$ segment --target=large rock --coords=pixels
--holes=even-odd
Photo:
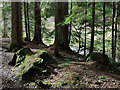
[[[52,72],[48,66],[52,63],[56,63],[55,62],[52,58],[46,51],[42,50],[40,50],[40,49],[35,52],[32,52],[30,48],[26,47],[28,48],[24,48],[20,50],[16,53],[15,52],[14,56],[12,60],[13,60],[12,62],[11,60],[10,65],[17,66],[19,66],[20,70],[18,76],[17,74],[18,79],[21,75],[22,76],[22,80],[29,81],[34,81],[35,79],[36,78],[32,78],[36,75],[40,76],[40,75],[48,73],[46,74],[48,74]],[[13,63],[11,64],[11,62]]]
[[[23,48],[19,50],[14,54],[12,59],[8,64],[12,66],[16,65],[17,64],[18,65],[24,60],[26,55],[30,55],[33,54],[33,53],[29,47],[24,47],[26,48]]]
[[[93,52],[89,54],[88,54],[86,58],[84,59],[87,61],[92,60],[102,64],[108,64],[109,63],[109,59],[107,55],[105,54],[104,54],[97,52]]]

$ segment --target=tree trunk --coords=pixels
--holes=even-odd
[[[33,41],[35,41],[35,43],[44,45],[43,40],[42,42],[41,31],[41,9],[39,8],[40,4],[39,2],[35,2],[35,30],[34,37]]]
[[[78,35],[79,39],[79,47],[77,53],[79,53],[81,46],[81,39],[80,41],[81,37],[81,29],[79,32],[79,37]]]
[[[11,32],[12,42],[10,47],[10,51],[14,50],[13,49],[22,47],[23,42],[22,37],[22,15],[21,6],[21,2],[13,2],[11,3],[12,15],[12,34]]]
[[[55,2],[55,48],[54,53],[56,57],[59,56],[59,52],[58,41],[58,24],[57,26],[58,22],[58,2]]]
[[[116,56],[116,48],[117,44],[116,46],[117,42],[117,32],[118,26],[117,28],[118,22],[118,9],[119,3],[117,2],[116,12],[116,16],[115,29],[115,46],[114,57],[115,60]]]
[[[56,15],[58,15],[54,17],[56,17],[55,20],[56,18],[55,22],[56,20],[56,25],[57,29],[56,27],[57,31],[56,29],[57,32],[56,32],[58,36],[57,37],[58,42],[58,46],[60,50],[65,50],[65,51],[69,50],[69,46],[68,33],[68,25],[61,25],[60,23],[64,21],[66,16],[67,14],[68,16],[68,2],[57,2],[56,5],[57,3],[56,8]]]
[[[105,3],[104,1],[103,10],[103,54],[105,54]]]
[[[29,20],[29,5],[27,0],[27,20],[28,24],[27,22],[28,26],[28,41],[30,42],[31,41],[30,37],[30,33]]]
[[[92,26],[91,39],[90,52],[93,52],[94,46],[94,29],[95,17],[95,2],[93,2],[92,11]]]
[[[118,7],[118,38],[117,36],[118,44],[118,52],[117,57],[120,61],[120,50],[119,45],[120,47],[120,21],[119,23],[120,19],[120,7],[119,6],[120,4],[118,3],[119,4]]]
[[[113,3],[112,10],[113,8],[112,15],[112,57],[113,59],[115,55],[114,54],[115,49],[114,48],[114,23],[115,11],[115,3],[113,1]]]
[[[86,54],[86,17],[87,13],[87,9],[86,7],[85,10],[85,37],[84,50],[84,57]],[[87,3],[86,2],[86,6],[87,8]]]
[[[28,36],[29,38],[28,34],[28,30],[27,21],[27,17],[26,6],[26,2],[24,2],[24,11],[25,23],[25,27],[26,35],[26,39],[28,42]]]
[[[70,44],[71,37],[72,27],[72,21],[70,21],[70,25],[69,36],[69,46]],[[71,9],[70,14],[72,14],[72,0],[71,2],[71,6],[70,11]],[[71,20],[72,20],[72,19],[71,18]]]

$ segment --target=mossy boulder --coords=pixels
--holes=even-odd
[[[109,57],[110,64],[118,71],[119,71],[120,74],[120,63],[115,61],[114,59]]]
[[[104,54],[97,52],[91,52],[93,53],[89,53],[85,59],[87,61],[88,61],[92,60],[102,64],[109,64],[110,63],[109,60],[108,56],[105,54]]]
[[[41,50],[41,53],[39,49],[36,53],[36,54],[30,56],[26,56],[24,61],[23,62],[21,66],[21,68],[19,76],[22,76],[22,80],[29,81],[35,81],[36,74],[37,75],[39,76],[49,74],[53,71],[47,66],[51,63],[48,61],[53,61],[53,60],[46,52],[46,51]]]
[[[24,47],[26,48],[23,48],[17,51],[16,54],[19,55],[20,55],[20,57],[33,54],[33,53],[29,47]]]
[[[12,66],[17,65],[18,65],[24,60],[26,55],[30,55],[33,54],[33,53],[29,47],[24,47],[26,48],[22,48],[15,53],[12,58],[12,59],[8,64]]]
[[[103,65],[109,65],[115,68],[115,70],[119,71],[120,73],[120,63],[116,62],[114,59],[109,57],[105,54],[100,53],[96,52],[91,52],[93,53],[88,54],[86,58],[85,57],[85,61],[90,61],[91,60],[96,61],[100,66],[100,64]]]
[[[18,65],[19,67],[18,66],[19,70],[19,74],[17,75],[18,79],[20,77],[22,77],[22,80],[27,81],[35,81],[36,75],[39,76],[43,75],[42,74],[46,75],[51,73],[53,70],[50,69],[52,68],[49,68],[51,64],[55,63],[55,61],[45,50],[41,50],[39,49],[36,51],[35,52],[31,51],[31,49],[27,47],[25,48],[23,48],[16,52],[14,55],[12,60],[9,64],[9,65],[16,66],[16,69]]]

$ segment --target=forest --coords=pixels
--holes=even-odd
[[[23,2],[6,2],[4,1],[0,2],[0,88],[6,89],[7,88],[22,88],[27,89],[31,88],[46,89],[53,89],[62,88],[60,89],[79,88],[120,88],[120,8],[120,4],[119,0],[111,2],[97,2],[94,0],[91,2],[88,1],[84,2],[78,2],[73,0],[67,0],[67,2],[60,2],[58,1],[54,2],[40,1],[42,2],[36,0],[32,2],[28,0],[23,0]]]

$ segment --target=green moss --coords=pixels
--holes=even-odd
[[[44,73],[45,73],[48,71],[46,70],[41,71]]]
[[[73,62],[71,61],[65,61],[67,62],[62,62],[64,63],[60,64],[61,67],[65,67],[71,64]]]
[[[45,85],[51,86],[51,83],[49,82],[43,82],[44,86]]]
[[[22,64],[20,72],[21,73],[17,76],[20,76],[25,73],[29,71],[30,68],[34,67],[33,61],[31,59],[32,56],[27,55],[26,54],[25,59]],[[30,62],[30,60],[31,60],[31,61]]]
[[[91,60],[104,64],[108,64],[109,62],[108,56],[105,54],[104,54],[97,52],[91,52],[93,53],[89,53],[85,59],[85,61],[91,61]]]
[[[24,47],[26,48],[23,48],[19,50],[18,50],[16,54],[22,56],[31,55],[32,53],[31,49],[28,47]]]
[[[29,72],[30,69],[35,67],[36,65],[40,65],[43,61],[43,59],[33,55],[29,56],[30,55],[26,55],[25,58],[25,59],[22,64],[20,72],[19,76],[20,75],[21,76],[26,73]]]
[[[43,68],[43,63],[44,59],[43,61],[42,56],[40,59],[40,55],[43,54],[43,57],[45,55],[43,53],[45,52],[46,54],[47,52],[43,50],[37,50],[34,55],[33,53],[32,55],[30,54],[21,54],[23,52],[20,51],[16,54],[19,54],[18,57],[17,62],[19,63],[16,63],[16,66],[20,64],[19,62],[22,61],[21,64],[20,69],[19,73],[20,72],[18,76],[20,76],[18,77],[22,76],[22,80],[26,81],[29,80],[27,81],[31,80],[32,77],[37,74],[41,75],[42,72],[42,74],[45,73],[43,74],[47,73],[48,75],[49,71],[48,69],[45,65]],[[23,50],[22,48],[21,50]],[[47,58],[49,58],[48,56]],[[20,56],[21,55],[23,56]]]
[[[49,82],[43,82],[39,80],[37,80],[36,83],[39,87],[45,89],[51,87],[53,85]]]
[[[36,51],[36,53],[38,53],[40,55],[45,52],[46,54],[47,52],[47,51],[39,49],[39,50]]]
[[[115,61],[114,59],[109,57],[110,64],[117,70],[120,72],[120,68],[119,65],[120,63],[116,62]]]

